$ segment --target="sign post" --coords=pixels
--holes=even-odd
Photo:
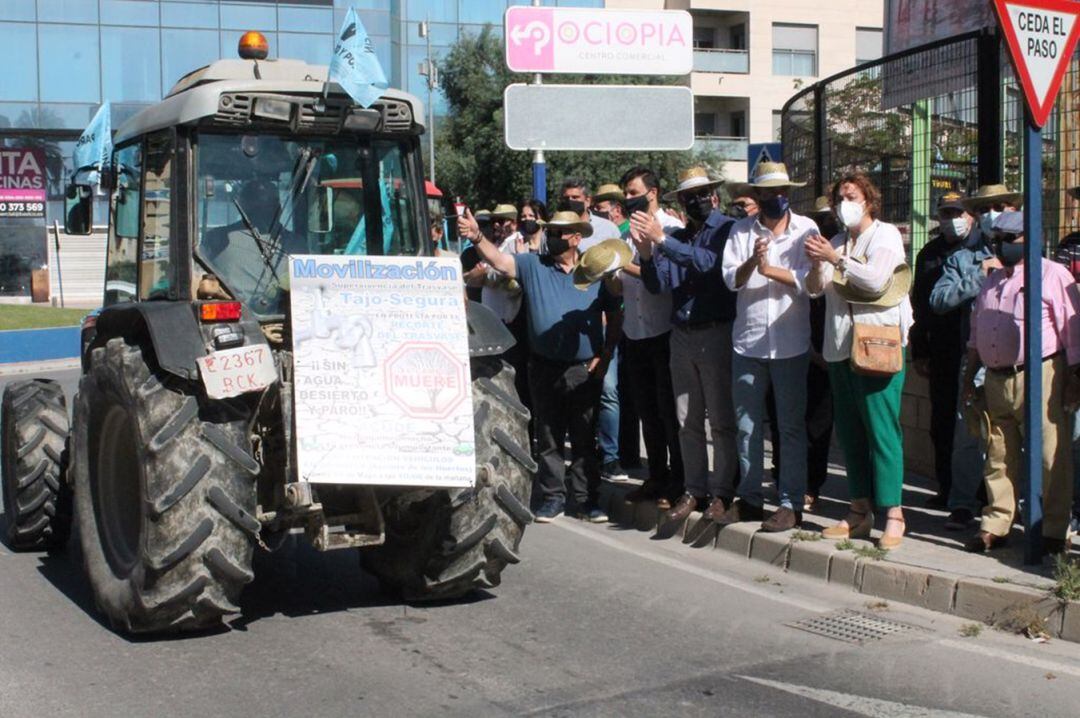
[[[1044,397],[1042,393],[1042,300],[1041,272],[1043,240],[1042,213],[1042,130],[1053,106],[1065,71],[1072,56],[1080,29],[1080,4],[1064,0],[993,0],[1002,32],[1007,42],[1016,74],[1024,90],[1026,103],[1023,151],[1024,235],[1025,240],[1024,273],[1025,292],[1024,313],[1025,372],[1024,377],[1024,467],[1027,476],[1024,514],[1026,539],[1025,564],[1039,564],[1043,556],[1042,457],[1043,452],[1042,419]]]

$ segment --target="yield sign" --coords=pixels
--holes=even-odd
[[[1041,128],[1046,122],[1059,90],[1066,69],[1074,51],[1080,29],[1080,4],[1069,0],[994,0],[994,4],[1003,33],[1007,41],[1016,73],[1024,89],[1026,100],[1036,127]]]

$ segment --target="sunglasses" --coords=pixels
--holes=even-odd
[[[1006,205],[1002,203],[996,202],[985,206],[981,213],[985,213],[992,210],[998,212],[1002,212],[1006,210]]]
[[[999,231],[994,233],[993,238],[996,242],[1013,243],[1021,236],[1019,233],[1008,233]]]
[[[745,209],[746,208],[756,205],[756,202],[742,201],[733,202],[733,206]]]

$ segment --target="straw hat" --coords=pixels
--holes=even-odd
[[[785,164],[781,162],[760,162],[754,168],[753,175],[748,183],[749,187],[758,188],[799,187],[805,187],[806,182],[792,182]]]
[[[829,214],[832,212],[831,202],[828,196],[820,196],[815,199],[812,209],[807,214],[812,217],[816,215]]]
[[[593,230],[590,222],[581,220],[580,216],[572,211],[559,211],[554,214],[545,226],[549,230],[556,230],[579,233],[584,237],[592,236]]]
[[[633,254],[628,244],[623,239],[610,239],[598,243],[590,248],[579,257],[573,272],[573,283],[576,288],[583,291],[588,289],[591,285],[609,274],[625,267],[631,262]]]
[[[962,203],[965,209],[972,212],[986,205],[999,202],[1020,207],[1023,198],[1020,193],[1010,191],[1005,184],[981,185],[973,196],[963,199]]]
[[[912,283],[912,273],[910,267],[906,264],[898,264],[894,270],[893,275],[887,285],[881,292],[874,294],[853,286],[839,273],[834,274],[833,285],[838,295],[848,303],[889,308],[897,306],[908,296]],[[850,257],[848,261],[862,261]]]
[[[483,223],[490,222],[491,218],[491,211],[484,209],[476,211],[473,215],[474,219],[479,223]]]
[[[489,215],[493,218],[516,220],[518,215],[517,209],[514,205],[506,203],[496,205]]]
[[[667,201],[671,201],[677,199],[678,194],[685,191],[706,187],[713,187],[723,184],[723,180],[714,180],[710,178],[706,168],[699,166],[694,166],[680,173],[678,178],[679,182],[677,187],[673,190],[664,194],[663,199]]]
[[[603,184],[597,188],[596,192],[592,196],[593,202],[609,200],[621,202],[625,200],[625,195],[621,188],[615,184]]]

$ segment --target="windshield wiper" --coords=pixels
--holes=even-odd
[[[321,152],[315,151],[308,147],[304,147],[299,154],[290,181],[286,202],[279,205],[278,211],[271,223],[271,234],[267,241],[269,248],[276,252],[279,248],[280,237],[288,221],[292,218],[296,198],[304,193],[311,179],[316,162],[321,156]],[[290,212],[288,217],[284,216],[286,211]]]
[[[243,208],[235,196],[233,202],[237,209],[243,223],[255,242],[265,265],[273,272],[275,278],[280,282],[280,278],[273,263],[273,258],[269,247],[262,237],[260,233]]]

